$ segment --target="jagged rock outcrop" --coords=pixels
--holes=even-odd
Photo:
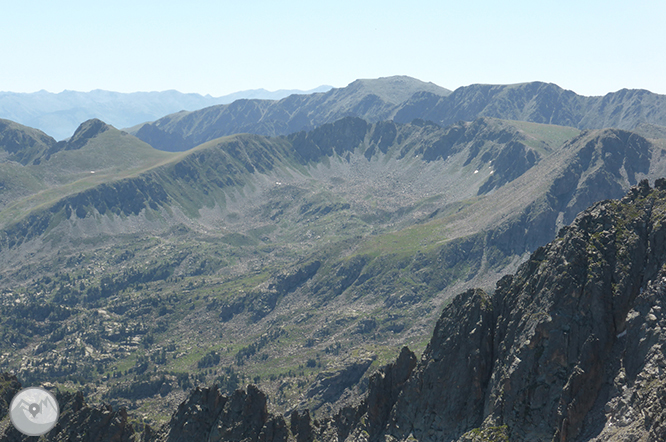
[[[478,432],[506,427],[500,434],[519,441],[616,440],[662,440],[665,429],[663,421],[663,400],[649,401],[663,396],[663,339],[660,304],[665,300],[666,228],[666,181],[659,179],[655,190],[643,182],[621,201],[608,201],[597,204],[579,216],[571,227],[565,228],[554,242],[537,250],[515,275],[502,278],[491,298],[477,290],[462,294],[444,311],[422,360],[402,389],[383,435],[403,441],[413,437],[419,440],[469,440],[475,427]]]
[[[355,437],[360,437],[365,431],[370,438],[380,434],[390,422],[391,412],[405,383],[409,378],[417,364],[416,355],[404,346],[395,363],[389,365],[371,376],[369,382],[368,395],[357,410],[361,418],[366,417],[367,427],[362,429],[357,427],[354,432]],[[340,420],[337,415],[332,421]]]
[[[493,309],[491,299],[482,290],[470,290],[456,298],[446,309],[436,326],[431,340],[419,365],[405,385],[392,411],[387,432],[405,437],[412,434],[418,438],[454,439],[468,428],[478,427],[482,422],[484,396],[493,367]]]
[[[225,440],[270,442],[274,441],[286,441],[289,434],[286,422],[282,416],[275,416],[267,412],[267,397],[256,387],[250,384],[246,390],[237,390],[228,398],[222,395],[216,387],[194,390],[185,402],[181,404],[166,427],[161,432],[143,436],[148,440],[155,440],[172,442],[185,441],[218,441]]]
[[[422,362],[407,383],[392,413],[396,424],[388,432],[399,439],[405,439],[411,434],[419,440],[454,440],[481,423],[482,428],[507,426],[511,440],[606,440],[598,432],[610,433],[613,419],[633,428],[642,426],[636,421],[644,421],[656,428],[644,428],[638,433],[650,440],[658,440],[665,430],[659,422],[664,407],[642,408],[632,415],[619,412],[629,397],[658,396],[663,381],[659,364],[663,359],[662,336],[656,336],[650,325],[660,323],[652,308],[666,296],[661,280],[666,259],[666,231],[664,227],[666,202],[666,182],[660,179],[654,191],[644,181],[620,202],[608,201],[597,204],[579,216],[572,227],[564,229],[555,241],[537,250],[515,275],[501,279],[491,301],[476,292],[465,293],[444,311]],[[460,397],[461,388],[474,405],[464,415],[467,424],[445,422],[448,403]],[[443,380],[439,388],[427,388],[429,379]],[[460,384],[450,381],[472,375],[478,377]],[[437,365],[439,350],[449,363]],[[483,304],[493,312],[490,316],[480,313]],[[642,385],[635,380],[639,371],[644,377]],[[439,334],[449,338],[440,343]],[[634,389],[633,396],[622,388]],[[456,345],[465,348],[457,353]],[[633,403],[647,404],[635,399]]]
[[[344,408],[334,416],[320,421],[312,419],[308,410],[294,410],[288,418],[267,412],[267,398],[257,387],[250,385],[245,389],[236,390],[229,398],[222,396],[217,388],[195,389],[173,415],[169,423],[159,432],[146,431],[143,435],[144,440],[153,442],[202,441],[225,441],[229,440],[267,442],[308,442],[316,440],[356,440],[370,434],[378,436],[387,425],[391,411],[405,382],[416,365],[416,356],[405,347],[396,361],[381,369],[370,377],[367,395],[359,405]],[[364,426],[359,426],[359,422],[365,422]]]
[[[164,429],[160,437],[164,440],[172,442],[195,440],[203,440],[203,437],[209,433],[217,417],[222,411],[228,399],[220,393],[216,386],[208,389],[196,389],[191,392],[187,400],[179,405],[178,409],[173,415],[169,423]]]
[[[347,388],[351,388],[358,384],[364,374],[373,362],[375,358],[362,358],[337,370],[331,370],[319,373],[316,377],[315,381],[304,394],[304,402],[309,405],[310,409],[316,410],[326,404],[333,404],[339,399]]]

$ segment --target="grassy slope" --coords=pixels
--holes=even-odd
[[[12,178],[13,186],[21,188],[22,192],[8,195],[0,209],[0,226],[6,226],[24,217],[32,211],[48,207],[65,197],[81,192],[107,182],[136,176],[152,168],[177,159],[177,155],[159,151],[132,136],[110,127],[109,129],[90,140],[83,148],[75,150],[61,150],[36,164],[31,164],[21,167],[12,162],[2,163],[0,166],[13,173]]]
[[[14,161],[24,165],[32,163],[34,160],[40,157],[50,148],[55,144],[55,140],[39,130],[22,125],[9,120],[0,119],[0,159]]]

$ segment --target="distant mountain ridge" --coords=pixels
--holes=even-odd
[[[218,105],[191,112],[181,112],[166,116],[154,122],[140,125],[126,130],[159,150],[182,151],[218,137],[240,133],[250,133],[269,136],[283,135],[304,130],[311,130],[323,124],[330,123],[348,116],[363,118],[370,122],[394,119],[397,111],[416,94],[424,93],[434,97],[447,97],[451,92],[447,89],[406,76],[395,76],[386,78],[357,80],[343,88],[336,88],[322,94],[302,95],[293,95],[278,101],[250,100],[238,100],[228,105]]]
[[[532,122],[576,127],[580,129],[598,129],[611,127],[631,130],[644,123],[666,127],[666,96],[653,93],[649,91],[624,89],[603,96],[589,97],[582,96],[551,83],[532,82],[510,85],[489,85],[477,84],[459,88],[447,97],[440,97],[427,93],[423,93],[413,96],[396,114],[395,121],[406,122],[416,118],[428,119],[445,126],[461,120],[467,121],[482,116]]]
[[[652,125],[651,133],[660,133],[659,127],[666,127],[666,96],[643,90],[623,90],[600,97],[585,97],[550,83],[536,82],[508,85],[474,85],[458,88],[454,92],[405,76],[356,81],[344,88],[334,89],[324,94],[288,97],[279,101],[240,100],[228,105],[214,106],[196,111],[168,115],[152,123],[147,123],[128,130],[137,137],[161,150],[180,151],[221,136],[245,132],[268,136],[283,135],[302,130],[310,130],[322,124],[329,123],[345,116],[356,116],[370,121],[393,120],[400,123],[408,123],[416,119],[430,120],[444,127],[460,121],[472,121],[480,117],[488,117],[575,127],[579,129],[598,129],[612,127],[630,130],[646,124]]]
[[[324,93],[334,88],[328,85],[323,85],[316,88],[308,90],[288,89],[282,89],[275,91],[269,91],[263,88],[240,91],[215,98],[218,100],[225,100],[220,102],[220,104],[227,104],[240,99],[280,100],[294,94],[299,95],[318,93]]]
[[[94,90],[89,92],[67,91],[56,93],[42,91],[30,93],[0,92],[0,118],[12,120],[18,123],[39,129],[58,140],[68,138],[82,122],[94,118],[98,118],[116,127],[127,127],[159,118],[167,114],[184,110],[194,110],[218,104],[227,104],[239,99],[263,99],[278,100],[293,94],[306,94],[329,91],[332,86],[322,86],[308,91],[294,90],[280,90],[272,92],[264,89],[256,89],[237,92],[219,97],[174,91],[122,93],[102,90]]]

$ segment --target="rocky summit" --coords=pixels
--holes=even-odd
[[[358,441],[666,441],[666,201],[666,179],[659,179],[652,189],[644,180],[622,199],[599,202],[580,214],[569,227],[562,228],[554,241],[536,250],[514,275],[503,277],[492,294],[475,288],[458,295],[444,309],[429,343],[420,360],[405,346],[397,359],[371,376],[363,399],[328,416],[314,420],[308,411],[293,411],[287,416],[268,412],[269,398],[252,384],[226,397],[215,387],[194,389],[163,428],[135,430],[127,423],[126,413],[103,406],[96,408],[85,405],[80,395],[60,394],[64,416],[46,440],[67,440],[78,427],[77,440],[212,441]],[[2,377],[3,398],[19,387],[14,377]],[[9,427],[1,440],[21,440]]]

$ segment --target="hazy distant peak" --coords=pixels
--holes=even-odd
[[[278,100],[293,94],[308,94],[330,90],[332,86],[321,86],[310,91],[290,90],[282,90],[271,92],[265,90],[243,91],[221,97],[205,96],[195,93],[182,93],[175,90],[123,93],[97,89],[87,92],[65,90],[59,93],[54,93],[43,90],[31,93],[0,92],[0,117],[31,127],[38,128],[58,140],[62,140],[71,136],[76,129],[82,122],[94,117],[99,117],[115,127],[129,127],[183,110],[191,111],[221,104],[228,104],[240,98],[256,98]]]
[[[368,94],[373,94],[378,96],[388,103],[397,104],[408,100],[415,92],[429,92],[441,96],[447,96],[451,94],[451,91],[430,82],[424,82],[408,76],[392,76],[390,77],[383,77],[376,79],[359,79],[351,83],[345,88],[351,92],[364,92]]]
[[[275,91],[269,91],[263,88],[242,91],[226,95],[218,98],[221,104],[227,104],[240,99],[251,99],[274,100],[280,100],[291,95],[306,95],[316,93],[327,92],[334,87],[325,84],[314,89],[304,91],[295,89],[290,90],[282,89]]]

